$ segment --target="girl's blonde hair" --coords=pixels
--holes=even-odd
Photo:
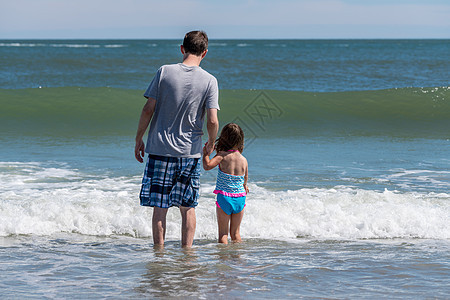
[[[216,141],[215,146],[217,152],[222,151],[227,151],[236,147],[238,151],[242,153],[244,148],[244,133],[240,126],[234,123],[230,123],[224,126],[219,137]]]

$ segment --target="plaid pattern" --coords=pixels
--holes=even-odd
[[[168,208],[173,206],[196,207],[198,203],[197,201],[199,196],[200,158],[182,158],[158,156],[154,155],[149,155],[144,174],[140,194],[140,205],[147,206],[164,208]]]

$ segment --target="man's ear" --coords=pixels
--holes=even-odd
[[[183,55],[185,54],[184,46],[182,45],[180,45],[180,50]]]
[[[203,59],[206,55],[208,51],[208,49],[207,49],[202,53],[201,58]]]

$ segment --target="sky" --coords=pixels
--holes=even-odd
[[[450,38],[450,0],[239,0],[161,0],[157,1],[151,0],[0,0],[0,39],[180,39],[187,31],[200,29],[206,31],[211,39],[330,39],[387,38]]]

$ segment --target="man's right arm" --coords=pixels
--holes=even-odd
[[[135,153],[135,157],[138,161],[142,163],[145,155],[145,145],[143,141],[143,137],[149,125],[151,119],[155,110],[156,102],[154,98],[149,97],[147,101],[142,110],[140,118],[136,135]]]
[[[214,145],[217,135],[219,127],[219,123],[217,113],[217,109],[209,108],[211,109],[207,109],[207,121],[208,141],[206,147],[207,153],[210,155],[214,150]]]

